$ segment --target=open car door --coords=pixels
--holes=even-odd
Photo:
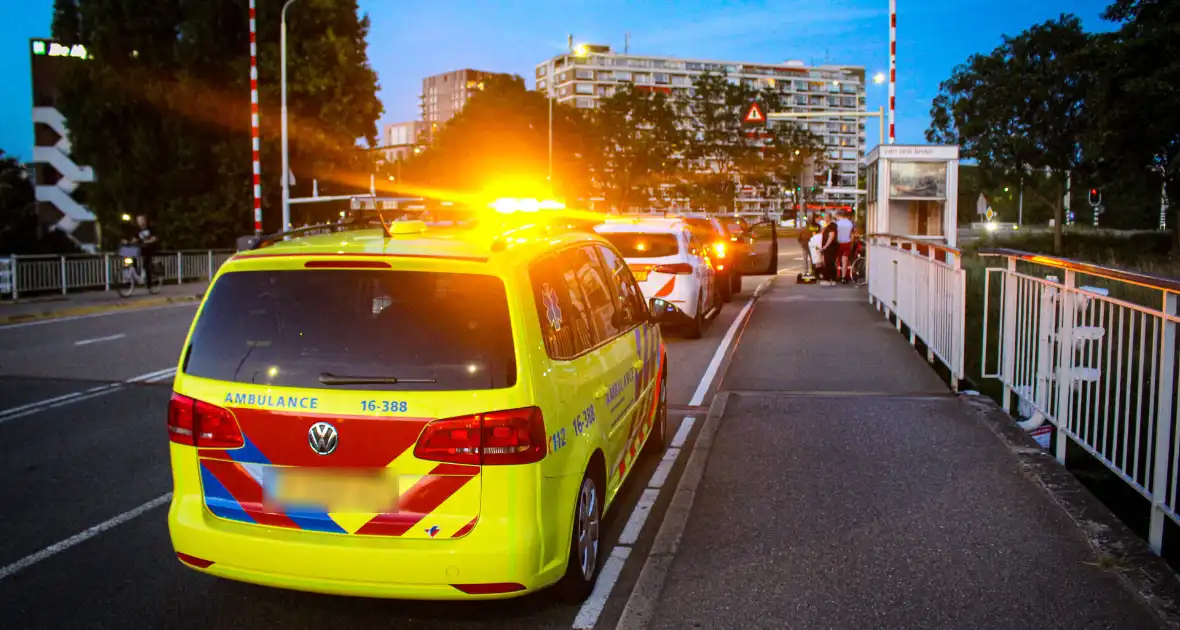
[[[739,263],[740,272],[744,275],[775,275],[778,271],[778,254],[777,223],[772,220],[752,224],[738,236],[738,240],[745,244],[743,255]]]

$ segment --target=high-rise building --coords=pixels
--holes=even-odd
[[[423,78],[422,92],[420,96],[421,117],[428,137],[432,136],[440,126],[448,121],[464,107],[472,95],[484,88],[487,79],[500,73],[468,69],[463,69]]]
[[[800,60],[777,64],[687,59],[621,54],[601,45],[582,45],[572,52],[556,56],[536,65],[536,89],[545,92],[557,101],[581,108],[594,108],[599,99],[609,97],[621,86],[630,83],[640,88],[670,94],[691,93],[694,78],[706,72],[725,73],[729,81],[757,88],[771,88],[783,94],[789,112],[831,112],[826,116],[788,121],[772,121],[768,124],[794,124],[807,128],[823,140],[828,166],[815,174],[816,185],[827,190],[814,200],[835,205],[855,204],[859,163],[866,153],[865,118],[851,115],[865,110],[865,70],[861,66],[827,65],[808,67]],[[759,192],[747,189],[739,199],[739,209],[747,211],[767,211],[783,207],[783,199],[762,199]]]

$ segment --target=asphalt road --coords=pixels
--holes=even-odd
[[[447,604],[329,597],[262,588],[215,579],[183,568],[173,554],[167,531],[165,495],[172,489],[164,425],[173,369],[196,305],[181,306],[0,328],[0,442],[10,446],[0,461],[0,504],[6,506],[0,524],[0,619],[19,628],[210,628],[283,627],[293,629],[379,625],[403,628],[570,628],[580,607],[555,603],[546,593],[500,602]],[[723,337],[753,290],[765,278],[746,278],[743,294],[725,306],[698,341],[669,336],[671,429],[674,434],[687,414],[703,418],[704,410],[687,407]],[[604,522],[604,558],[610,553],[658,461],[646,456]],[[598,627],[611,627],[629,592],[639,564],[671,492],[662,492],[626,570],[614,590]],[[55,553],[68,539],[115,518],[127,518],[84,541]],[[127,380],[147,374],[163,374],[159,382],[124,384]],[[34,403],[79,392],[89,393],[39,407]],[[780,264],[790,266],[797,253],[785,246]],[[681,457],[664,487],[673,487],[685,457]],[[126,513],[158,499],[158,504],[129,519]],[[19,562],[25,565],[17,571],[4,574]]]

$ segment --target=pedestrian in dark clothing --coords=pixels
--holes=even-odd
[[[837,228],[835,220],[829,220],[821,232],[823,260],[823,279],[828,286],[833,286],[836,284],[837,276],[836,266],[839,253],[839,245],[837,239]]]

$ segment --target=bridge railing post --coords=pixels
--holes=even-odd
[[[1019,279],[1016,273],[1016,260],[1008,257],[1006,270],[1002,275],[1003,280],[1002,284],[1001,335],[1001,381],[1003,388],[1001,407],[1010,413],[1013,409],[1012,401],[1013,387],[1015,380],[1016,357],[1015,348],[1017,335],[1018,303],[1018,287]]]
[[[1058,356],[1056,376],[1056,403],[1055,407],[1056,427],[1056,458],[1061,465],[1065,463],[1068,439],[1067,430],[1071,429],[1073,424],[1072,412],[1073,366],[1075,355],[1073,333],[1077,311],[1075,307],[1076,272],[1072,270],[1065,270],[1063,286],[1059,294],[1057,313],[1058,323],[1056,340]]]
[[[1153,480],[1151,488],[1152,503],[1149,528],[1149,545],[1158,556],[1162,551],[1165,511],[1171,496],[1168,485],[1169,476],[1172,466],[1172,435],[1175,366],[1176,360],[1177,323],[1173,318],[1180,315],[1178,308],[1179,294],[1164,291],[1162,309],[1162,328],[1159,340],[1160,372],[1157,384],[1156,444],[1153,456]]]

